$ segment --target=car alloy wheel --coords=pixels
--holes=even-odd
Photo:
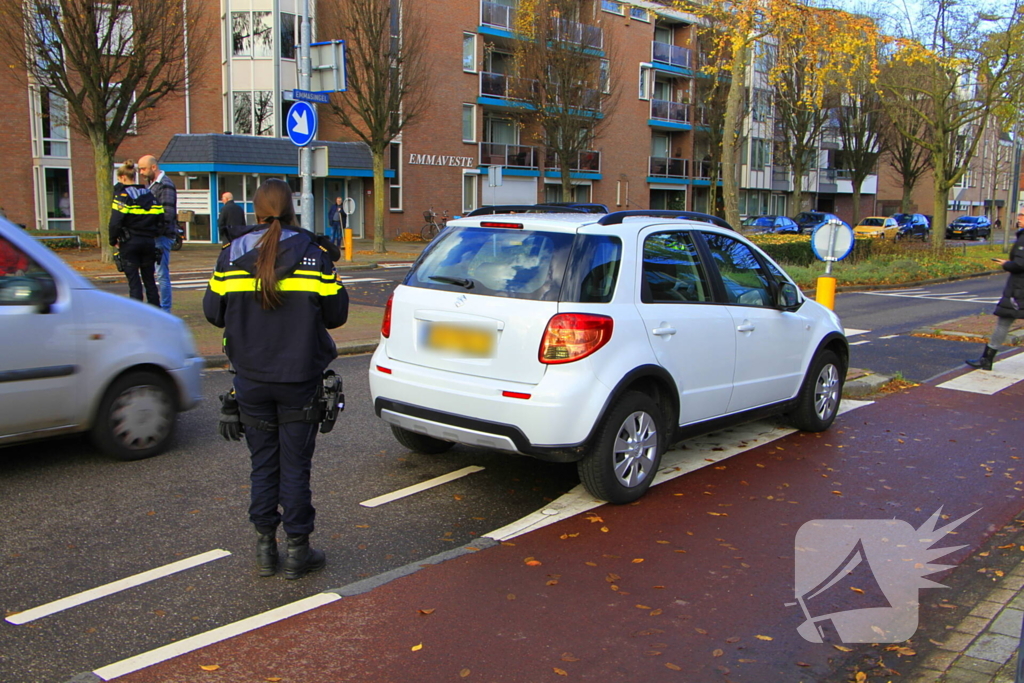
[[[836,411],[838,406],[840,385],[838,368],[833,364],[827,364],[821,370],[816,381],[814,403],[814,408],[818,418],[824,421],[830,418]]]
[[[615,440],[613,458],[613,469],[618,480],[623,486],[631,488],[637,486],[648,477],[652,475],[658,448],[658,436],[656,424],[650,415],[640,410],[629,415],[621,425]]]

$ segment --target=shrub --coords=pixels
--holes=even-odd
[[[50,238],[66,236],[70,239],[65,240],[47,239],[42,243],[52,249],[75,248],[80,244],[73,238],[77,237],[83,247],[95,247],[99,246],[99,236],[97,231],[70,231],[48,230],[26,230],[27,233],[35,237],[45,237]]]

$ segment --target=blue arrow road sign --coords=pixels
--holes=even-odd
[[[311,105],[301,101],[297,101],[290,108],[286,122],[287,135],[293,144],[300,147],[308,145],[315,137],[317,126],[317,114]]]

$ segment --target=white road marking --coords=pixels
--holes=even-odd
[[[845,333],[847,337],[863,334],[870,332],[870,330],[866,330],[850,328],[849,329],[845,329]]]
[[[423,491],[449,482],[485,469],[479,466],[468,466],[459,470],[386,494],[361,502],[360,505],[366,507],[376,507]]]
[[[106,681],[122,676],[227,639],[262,627],[333,602],[342,598],[336,593],[320,593],[242,620],[166,645],[95,670],[93,674]]]
[[[991,304],[995,304],[999,299],[999,297],[973,295],[967,292],[941,293],[931,293],[926,290],[899,290],[895,291],[879,291],[859,292],[866,295],[935,300],[943,300],[959,302]]]
[[[870,343],[871,340],[860,340],[862,341],[850,342],[849,344],[850,346],[859,345]]]
[[[144,572],[30,609],[7,617],[5,621],[17,625],[23,624],[148,582],[230,555],[227,550],[217,549]]]
[[[409,263],[378,263],[378,267],[389,269],[410,268],[412,264],[411,262]]]
[[[891,335],[881,336],[877,339],[884,340],[900,337],[899,336],[901,335],[895,334]]]
[[[651,485],[656,485],[791,434],[798,430],[790,428],[774,427],[770,423],[762,421],[747,424],[685,441],[685,449],[674,449],[663,454],[661,466]],[[580,484],[542,509],[485,535],[485,537],[501,542],[602,506],[606,503],[593,497]],[[873,402],[845,399],[841,402],[840,415]]]
[[[992,395],[1024,380],[1024,354],[1018,354],[1008,359],[995,362],[992,371],[975,370],[938,385],[940,388],[986,395]]]

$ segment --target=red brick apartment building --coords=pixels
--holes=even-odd
[[[528,134],[530,113],[508,88],[517,0],[391,0],[425,20],[432,85],[430,106],[422,118],[404,131],[391,147],[385,227],[389,239],[404,231],[419,231],[425,209],[456,215],[485,204],[553,201],[561,199],[560,177],[543,159],[538,142]],[[296,86],[301,0],[220,0],[219,4],[187,0],[190,10],[201,12],[217,36],[200,74],[186,89],[139,118],[137,132],[118,149],[117,161],[153,153],[179,189],[179,209],[195,212],[186,234],[193,241],[216,241],[220,193],[229,189],[253,219],[251,197],[266,177],[284,177],[299,191],[297,150],[285,136],[286,94]],[[696,17],[644,0],[582,0],[573,22],[578,35],[605,65],[618,98],[601,135],[573,167],[574,198],[603,203],[614,209],[655,208],[708,209],[708,151],[695,144],[694,128],[705,125],[694,102]],[[39,88],[9,87],[0,103],[0,146],[5,162],[0,168],[5,195],[0,200],[10,220],[34,229],[97,229],[92,152],[85,141],[58,123],[62,103]],[[338,195],[355,199],[356,211],[349,223],[358,237],[372,237],[372,177],[369,152],[331,122],[322,106],[316,144],[329,146],[330,173],[314,182],[316,228],[322,232],[328,207]],[[771,163],[771,107],[766,112],[754,107],[746,123],[740,206],[744,215],[797,213],[791,204],[792,173]],[[822,139],[818,165],[803,182],[812,207],[850,217],[852,186],[835,165],[838,145],[834,135]],[[862,215],[877,213],[878,175],[864,181]],[[759,101],[768,85],[755,63],[749,76],[751,102]],[[487,174],[495,165],[501,168],[500,185]],[[314,41],[347,38],[316,34],[314,0]],[[900,197],[898,187],[887,192]]]

